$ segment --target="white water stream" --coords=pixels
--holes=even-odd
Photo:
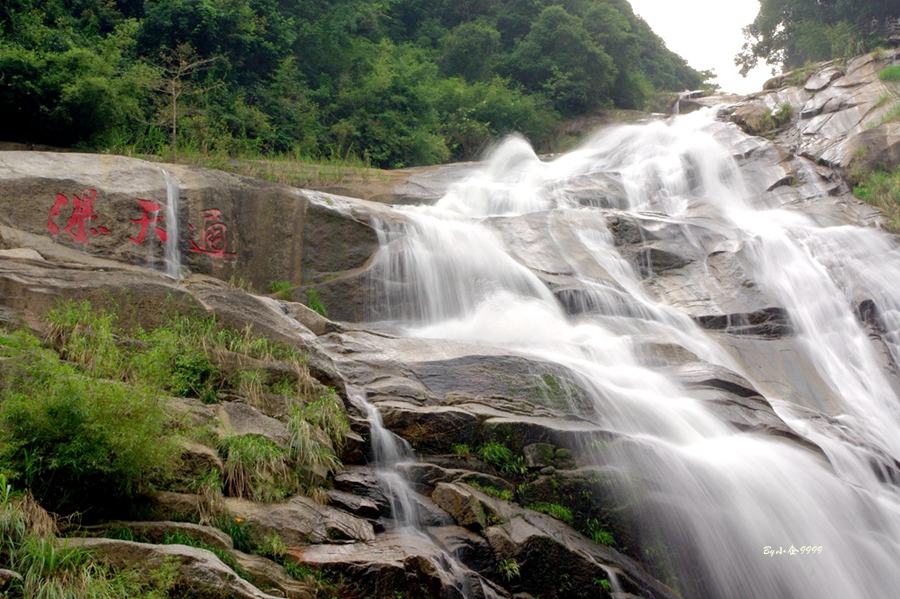
[[[799,212],[752,207],[739,169],[710,132],[718,125],[707,115],[693,114],[669,121],[610,130],[576,151],[550,162],[541,162],[523,140],[512,140],[497,149],[482,170],[433,206],[406,209],[412,224],[383,226],[379,261],[384,274],[387,314],[409,335],[487,344],[559,364],[578,376],[595,402],[598,421],[622,440],[607,444],[597,461],[619,474],[619,497],[640,524],[641,544],[659,576],[689,597],[749,599],[900,598],[900,492],[891,478],[900,455],[900,402],[881,347],[900,357],[900,255],[893,240],[878,231],[845,226],[821,227]],[[709,335],[678,309],[654,298],[631,262],[622,256],[607,225],[607,216],[659,219],[684,225],[684,244],[702,250],[704,242],[693,235],[692,222],[722,232],[741,250],[743,265],[761,292],[786,311],[794,330],[793,349],[812,369],[787,372],[784,379],[751,363],[721,335]],[[703,398],[641,361],[638,349],[647,338],[681,346],[707,362],[723,366],[746,377],[795,431],[818,446],[827,456],[768,434],[741,432],[708,407]],[[556,248],[572,278],[580,283],[584,314],[571,317],[517,249],[541,242]],[[871,338],[853,313],[860,299],[872,299],[878,307],[886,346]],[[765,554],[792,546],[798,554]],[[543,272],[560,273],[560,264],[547,264]]]
[[[180,184],[176,177],[163,167],[162,171],[164,176],[167,191],[166,214],[165,219],[166,227],[165,256],[166,274],[171,278],[178,280],[182,279],[181,252],[179,247],[180,239],[180,234],[178,220],[178,203],[180,192]]]

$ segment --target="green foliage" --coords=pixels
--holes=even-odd
[[[259,435],[247,434],[227,437],[220,442],[219,450],[224,462],[224,484],[226,495],[260,501],[277,501],[289,495],[295,488],[295,480],[291,472],[286,451],[271,441]]]
[[[507,490],[501,490],[488,485],[483,485],[471,479],[467,484],[492,496],[507,501],[514,501],[514,492]]]
[[[162,402],[144,387],[129,387],[116,382],[91,378],[62,362],[54,352],[30,345],[11,366],[13,374],[0,392],[0,465],[43,502],[57,510],[101,509],[114,507],[121,498],[130,496],[171,476],[177,452],[167,433],[168,420]]]
[[[880,71],[878,76],[880,80],[888,82],[900,82],[900,66],[895,65],[891,65],[884,68]]]
[[[349,424],[341,402],[333,390],[329,390],[316,400],[306,405],[292,404],[292,413],[287,425],[291,435],[290,452],[301,489],[310,492],[322,484],[328,476],[338,471],[342,465],[336,452],[343,444],[349,431]]]
[[[141,597],[145,599],[165,599],[174,586],[177,573],[177,563],[166,562],[161,568],[146,573],[125,568],[113,572],[104,567],[92,562],[88,551],[68,546],[67,542],[56,539],[52,520],[37,504],[29,494],[14,493],[5,475],[0,474],[0,559],[6,568],[14,570],[22,576],[22,581],[14,580],[5,596],[44,599],[110,599],[122,597]]]
[[[169,382],[167,388],[173,395],[185,397],[196,397],[205,403],[216,403],[217,399],[216,384],[217,371],[206,352],[199,348],[191,348],[190,350],[174,356]]]
[[[520,578],[520,568],[518,562],[513,558],[506,558],[498,561],[498,569],[502,578],[503,578],[508,582]]]
[[[762,60],[776,68],[787,70],[798,68],[808,61],[820,61],[853,56],[871,50],[883,42],[876,33],[868,30],[872,19],[879,21],[887,17],[896,18],[896,6],[883,0],[866,0],[851,2],[809,2],[805,0],[770,0],[762,3],[756,19],[744,29],[745,43],[742,51],[734,60],[745,74]]]
[[[341,462],[336,451],[341,448],[349,431],[349,424],[340,399],[330,388],[316,399],[305,404],[291,403],[291,414],[286,427],[291,435],[289,449],[284,449],[259,435],[238,435],[225,438],[220,443],[219,450],[225,464],[224,483],[226,494],[236,497],[244,497],[261,501],[276,501],[296,492],[301,491],[314,495],[328,477],[341,469]]]
[[[513,454],[511,450],[500,442],[490,442],[482,445],[478,449],[478,454],[481,458],[490,463],[499,466],[513,459]]]
[[[251,553],[255,550],[255,546],[241,518],[227,518],[221,517],[216,524],[219,529],[228,534],[231,538],[235,549],[247,553]]]
[[[859,175],[859,180],[853,191],[855,196],[880,209],[887,215],[890,229],[894,232],[900,232],[900,169],[891,172],[879,171]]]
[[[511,450],[504,444],[497,442],[489,442],[479,447],[477,453],[481,458],[497,467],[503,472],[509,474],[524,474],[527,470],[524,464],[524,456],[515,456]]]
[[[351,156],[383,168],[471,157],[496,134],[516,131],[542,144],[558,113],[578,116],[604,106],[639,107],[655,90],[697,89],[704,78],[668,49],[624,0],[558,3],[547,0],[462,3],[449,0],[381,2],[346,0],[286,3],[269,0],[131,0],[127,1],[5,2],[0,14],[0,139],[121,152],[226,157],[293,155],[323,159]],[[453,98],[477,98],[474,103],[457,103]]]
[[[538,502],[525,506],[529,509],[547,514],[562,521],[571,526],[574,522],[574,517],[570,509],[562,505],[555,503]]]
[[[562,6],[549,6],[542,11],[523,40],[518,44],[506,63],[508,72],[532,91],[545,93],[552,99],[554,107],[562,113],[568,115],[581,114],[599,107],[608,101],[615,78],[618,72],[611,57],[591,37],[580,18],[570,14]]]
[[[288,281],[271,281],[268,286],[268,292],[276,295],[277,298],[284,301],[291,301],[291,292],[294,286]]]
[[[327,318],[327,310],[321,300],[317,291],[313,289],[309,289],[306,293],[309,308]]]
[[[458,456],[463,458],[467,458],[471,457],[472,453],[471,447],[467,444],[454,444],[452,447],[453,452]]]
[[[586,521],[587,531],[593,541],[598,544],[609,546],[615,546],[616,544],[614,536],[609,531],[605,529],[597,519],[591,518]]]

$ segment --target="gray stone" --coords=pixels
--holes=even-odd
[[[276,533],[288,546],[304,545],[310,543],[335,543],[373,540],[375,536],[373,525],[369,521],[331,507],[318,504],[306,497],[295,496],[285,503],[262,504],[240,499],[226,498],[224,502],[227,514],[232,518],[241,518],[243,526],[254,542],[261,543]]]
[[[527,444],[523,449],[523,454],[525,458],[525,465],[530,468],[535,468],[539,469],[547,466],[551,466],[553,462],[555,448],[553,445],[545,443]]]
[[[117,531],[125,529],[142,542],[162,544],[166,538],[176,535],[181,535],[189,537],[205,545],[229,550],[233,549],[233,542],[229,535],[216,528],[185,522],[159,521],[113,521],[103,524],[80,528],[77,531],[91,537],[100,537],[107,536]]]
[[[432,493],[431,498],[436,505],[451,515],[458,525],[475,530],[479,530],[487,527],[490,520],[494,515],[492,510],[486,508],[477,495],[470,488],[448,483],[438,483]]]
[[[21,583],[25,581],[22,576],[17,572],[7,569],[0,569],[0,593],[5,593],[10,586],[15,583]]]
[[[181,587],[191,589],[192,596],[201,599],[269,599],[280,596],[264,593],[239,576],[210,551],[182,545],[157,545],[99,538],[71,538],[66,540],[69,547],[82,547],[90,551],[93,559],[114,568],[137,567],[149,572],[161,568],[165,562],[174,558],[178,566],[177,584]]]
[[[342,545],[329,547],[315,546],[292,548],[289,552],[289,558],[303,565],[340,574],[346,582],[353,583],[366,597],[389,597],[395,595],[414,597],[444,597],[450,599],[460,599],[464,596],[458,571],[449,571],[445,551],[424,535],[412,535],[393,532],[380,535],[373,542]],[[507,592],[487,583],[485,599],[497,599],[508,596]],[[468,572],[469,588],[480,588],[475,575]]]
[[[288,447],[290,440],[290,435],[284,423],[280,421],[265,415],[252,406],[239,402],[222,402],[217,407],[217,413],[220,423],[220,435],[224,437],[244,435],[259,435],[284,448]]]

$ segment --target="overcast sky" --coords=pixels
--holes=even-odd
[[[740,52],[743,42],[742,28],[753,21],[759,10],[759,0],[629,0],[633,8],[665,42],[668,48],[682,56],[694,68],[700,70],[710,69],[715,71],[718,83],[724,91],[739,93],[749,93],[761,90],[763,84],[771,75],[771,68],[767,66],[759,67],[746,78],[741,77],[733,60],[735,55]]]

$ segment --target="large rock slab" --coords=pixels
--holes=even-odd
[[[376,538],[373,526],[369,521],[339,510],[331,506],[321,505],[306,497],[297,496],[284,503],[270,504],[262,504],[240,499],[228,498],[224,500],[225,510],[230,517],[241,520],[243,526],[252,540],[257,543],[263,543],[273,535],[278,535],[286,544],[294,546],[315,543],[367,542]]]
[[[358,277],[378,246],[371,220],[375,215],[385,221],[391,217],[387,209],[380,204],[284,186],[207,169],[169,164],[156,164],[132,158],[105,155],[11,151],[0,153],[0,207],[4,215],[2,224],[17,232],[44,237],[58,255],[84,254],[166,271],[166,240],[171,240],[182,256],[183,266],[191,272],[209,274],[223,280],[236,280],[264,292],[273,281],[290,281],[297,299],[305,299],[304,290],[327,280],[329,291],[321,298],[332,308],[331,316],[350,321],[363,317],[362,292],[355,289],[364,280]],[[333,290],[343,278],[351,282],[339,297]]]
[[[374,542],[353,544],[330,547],[316,546],[293,548],[289,551],[289,558],[307,566],[341,574],[346,581],[354,583],[368,597],[388,597],[399,595],[413,599],[460,599],[466,595],[475,599],[509,597],[506,593],[490,585],[481,585],[475,575],[460,568],[455,572],[450,569],[445,551],[423,534],[392,532],[380,535]]]
[[[182,545],[157,545],[99,538],[67,539],[69,547],[81,547],[89,551],[94,559],[113,568],[138,567],[148,572],[159,569],[166,563],[174,560],[178,565],[177,588],[199,599],[275,599],[280,596],[266,594],[239,576],[210,551]]]
[[[767,90],[731,105],[726,111],[732,119],[753,134],[761,134],[760,130],[752,128],[752,124],[762,118],[762,113],[789,102],[798,115],[797,119],[778,133],[775,139],[780,145],[814,161],[840,169],[848,169],[859,156],[858,149],[874,136],[868,130],[877,126],[896,102],[884,101],[895,96],[895,90],[878,78],[880,71],[896,59],[897,50],[886,53],[862,55],[851,60],[842,68],[834,63],[824,63],[800,85],[788,85],[789,76],[779,79]]]

